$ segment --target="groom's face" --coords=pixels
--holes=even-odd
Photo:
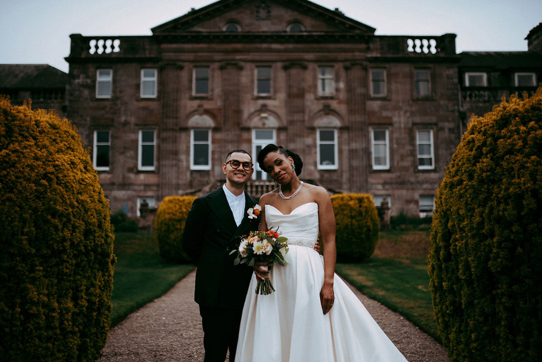
[[[245,184],[249,181],[251,177],[253,172],[253,168],[251,166],[250,170],[246,170],[243,168],[243,164],[252,164],[251,157],[247,154],[239,152],[239,153],[236,152],[231,154],[223,165],[223,171],[229,181],[234,184],[240,185]],[[240,163],[239,167],[235,169],[232,165],[233,163],[237,164],[237,162],[228,162],[230,161],[237,161]]]

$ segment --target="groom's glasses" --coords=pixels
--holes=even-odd
[[[235,170],[239,168],[242,164],[242,168],[246,171],[250,171],[252,168],[253,164],[250,162],[241,162],[237,160],[230,160],[226,162],[226,164],[230,163],[231,167]]]

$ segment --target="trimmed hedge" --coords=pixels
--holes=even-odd
[[[113,253],[113,235],[110,228],[110,211],[91,161],[74,127],[66,120],[61,120],[54,114],[41,110],[33,111],[26,105],[20,107],[12,106],[7,98],[0,97],[0,231],[1,258],[0,266],[0,359],[8,361],[95,361],[106,342],[110,322],[113,267],[115,260]]]
[[[452,361],[542,361],[542,116],[542,87],[531,99],[521,100],[512,95],[509,102],[504,101],[482,118],[473,117],[438,190],[431,237],[432,245],[429,260],[430,283],[436,319],[443,342]]]
[[[139,232],[139,226],[140,218],[130,218],[123,210],[119,210],[111,215],[110,220],[115,232]]]
[[[380,223],[375,205],[371,196],[367,194],[352,194],[334,194],[331,198],[336,220],[336,236],[337,258],[337,262],[356,262],[370,257],[374,252],[378,238]]]
[[[160,204],[154,221],[155,233],[160,253],[162,257],[173,262],[182,263],[186,263],[191,261],[190,257],[182,250],[182,237],[187,216],[196,196],[170,196],[165,198]]]

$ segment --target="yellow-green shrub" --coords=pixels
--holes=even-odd
[[[377,211],[371,196],[367,194],[338,194],[331,197],[336,220],[336,234],[337,260],[341,262],[348,262],[359,261],[369,257],[373,254],[378,240],[378,234],[380,225]]]
[[[482,118],[473,118],[448,168],[437,195],[431,236],[432,244],[429,260],[430,283],[436,319],[443,342],[452,361],[542,361],[542,88],[532,98],[522,101],[513,96]]]
[[[6,98],[0,97],[0,333],[0,359],[7,361],[95,361],[106,342],[110,322],[113,264],[113,236],[110,230],[110,210],[89,157],[75,129],[69,122],[43,110],[33,111],[28,106],[12,107]]]
[[[160,253],[162,257],[175,262],[185,263],[191,260],[189,256],[182,250],[182,237],[187,216],[190,209],[197,196],[170,196],[165,198],[160,204],[155,219],[155,233]]]

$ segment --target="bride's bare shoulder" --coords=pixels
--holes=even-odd
[[[275,189],[261,196],[258,203],[261,205],[271,204],[269,203],[271,203],[273,199],[277,197],[278,193],[277,189]]]
[[[311,193],[311,194],[319,196],[328,196],[327,190],[324,188],[320,186],[309,184],[307,183],[305,184],[307,188]]]

